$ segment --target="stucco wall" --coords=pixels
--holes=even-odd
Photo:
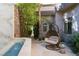
[[[56,13],[55,19],[55,23],[58,25],[59,29],[60,30],[64,31],[64,22],[63,15],[59,14],[61,13]]]
[[[49,16],[51,15],[47,16],[42,16],[41,21],[40,27],[41,31],[40,29],[41,34],[41,38],[43,36],[44,38],[49,29],[49,23],[53,23],[54,21],[54,16]],[[47,31],[43,31],[44,27],[43,29],[43,24],[46,23],[47,23]]]
[[[49,29],[49,23],[53,23],[54,21],[54,17],[52,16],[44,16],[47,18],[42,18],[42,21],[43,19],[41,26],[42,24],[42,29],[44,29],[43,26],[44,23],[47,23],[48,24],[47,29],[47,31],[43,31],[42,33],[44,37],[45,36]]]
[[[70,17],[74,18],[72,20],[72,32],[76,32],[75,31],[79,32],[79,6],[78,4],[75,8],[70,11],[63,13],[66,14],[67,14],[67,18]],[[60,14],[62,13],[56,13],[56,15],[55,19],[56,23],[59,27],[60,31],[62,29],[64,32],[64,18],[63,17],[65,16]]]
[[[13,15],[14,7],[13,9],[14,5],[12,4],[0,3],[0,48],[4,46],[2,45],[6,45],[6,41],[7,43],[10,39],[11,41],[11,37],[12,39],[14,34],[13,31],[13,21],[14,23],[13,19]]]
[[[73,18],[73,28],[72,26],[74,32],[75,31],[79,31],[79,5],[73,10],[72,11],[74,17]]]
[[[73,18],[72,21],[72,32],[77,31],[79,31],[79,5],[75,7],[75,8],[68,12],[65,13],[67,13],[67,17],[72,17]]]

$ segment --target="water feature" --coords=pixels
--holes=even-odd
[[[19,52],[21,49],[24,43],[24,41],[20,41],[22,42],[16,42],[6,53],[2,56],[16,56],[20,53]]]

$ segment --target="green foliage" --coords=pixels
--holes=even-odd
[[[15,4],[18,6],[19,10],[20,17],[21,23],[21,32],[24,34],[22,36],[28,36],[29,31],[30,33],[31,31],[31,26],[33,26],[38,20],[38,16],[36,14],[36,9],[38,8],[38,4],[34,3],[17,3],[19,4]],[[27,34],[27,35],[26,35],[26,34]]]
[[[75,49],[79,52],[79,33],[75,33],[77,34],[74,34],[73,39]]]

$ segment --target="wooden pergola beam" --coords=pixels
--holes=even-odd
[[[41,38],[41,9],[40,11],[41,7],[41,4],[39,4],[39,10],[38,8],[39,14],[39,38]]]

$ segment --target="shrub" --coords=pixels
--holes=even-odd
[[[20,18],[20,25],[21,37],[26,37],[30,36],[31,32],[31,28],[38,20],[38,14],[37,16],[36,11],[38,7],[38,3],[17,3],[16,5],[18,8],[19,13],[20,17],[19,20]]]
[[[77,52],[79,52],[79,33],[75,33],[77,34],[74,34],[73,38],[74,46]]]

